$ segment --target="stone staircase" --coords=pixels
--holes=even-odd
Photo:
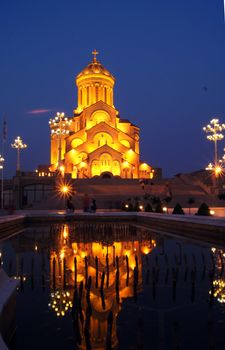
[[[172,194],[172,200],[169,204],[169,206],[174,206],[178,201],[183,207],[188,207],[188,199],[192,196],[195,200],[195,205],[199,205],[204,201],[210,205],[216,201],[221,205],[221,202],[211,195],[197,183],[190,183],[190,179],[182,176],[183,177],[176,177],[155,182],[152,185],[150,182],[142,188],[139,180],[121,179],[117,178],[109,179],[79,179],[73,180],[71,184],[75,190],[72,200],[76,209],[83,209],[83,198],[85,193],[89,194],[90,199],[95,198],[98,209],[121,209],[121,203],[130,198],[138,197],[140,201],[143,200],[143,196],[146,194],[159,197],[164,200],[168,193],[168,183]],[[55,193],[49,193],[49,195],[41,202],[33,204],[31,209],[65,209],[66,205],[65,198],[61,198]]]

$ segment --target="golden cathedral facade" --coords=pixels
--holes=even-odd
[[[114,105],[114,99],[113,92],[115,80],[113,76],[97,59],[97,50],[93,51],[93,60],[76,78],[76,83],[78,90],[78,103],[73,116],[68,118],[62,113],[58,113],[56,117],[50,120],[51,138],[51,171],[58,171],[71,174],[72,178],[91,178],[97,176],[107,177],[116,176],[123,178],[135,179],[140,178],[149,179],[153,178],[154,171],[150,165],[140,161],[139,142],[139,128],[128,120],[120,118],[119,114]]]

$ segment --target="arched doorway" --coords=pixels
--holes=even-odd
[[[101,174],[101,178],[106,179],[108,179],[112,178],[112,173],[109,172],[105,172]]]

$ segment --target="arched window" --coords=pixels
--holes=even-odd
[[[76,148],[77,147],[83,143],[83,140],[79,138],[76,138],[72,140],[71,144],[72,148]]]
[[[124,139],[125,140],[120,140],[120,143],[124,145],[126,147],[130,149],[130,142],[129,141]]]
[[[109,123],[111,119],[109,114],[105,111],[103,110],[98,110],[94,112],[91,117],[91,120],[95,121],[96,123],[97,124],[101,122]]]
[[[112,172],[112,158],[110,154],[108,153],[103,153],[100,157],[100,171],[101,173],[106,172]]]
[[[95,135],[93,140],[95,144],[99,147],[100,147],[106,144],[109,145],[113,142],[112,136],[110,134],[103,132],[102,133],[98,133]]]

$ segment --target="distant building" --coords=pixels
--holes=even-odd
[[[122,178],[142,178],[149,179],[153,178],[154,169],[146,163],[140,161],[139,144],[139,128],[128,120],[120,118],[119,113],[114,106],[113,91],[115,79],[111,74],[97,59],[97,51],[93,51],[93,60],[76,78],[76,83],[78,90],[78,104],[73,117],[66,118],[63,114],[59,114],[55,119],[50,120],[51,136],[51,163],[50,170],[54,172],[58,171],[72,174],[72,178],[89,178],[97,176],[119,176]]]

